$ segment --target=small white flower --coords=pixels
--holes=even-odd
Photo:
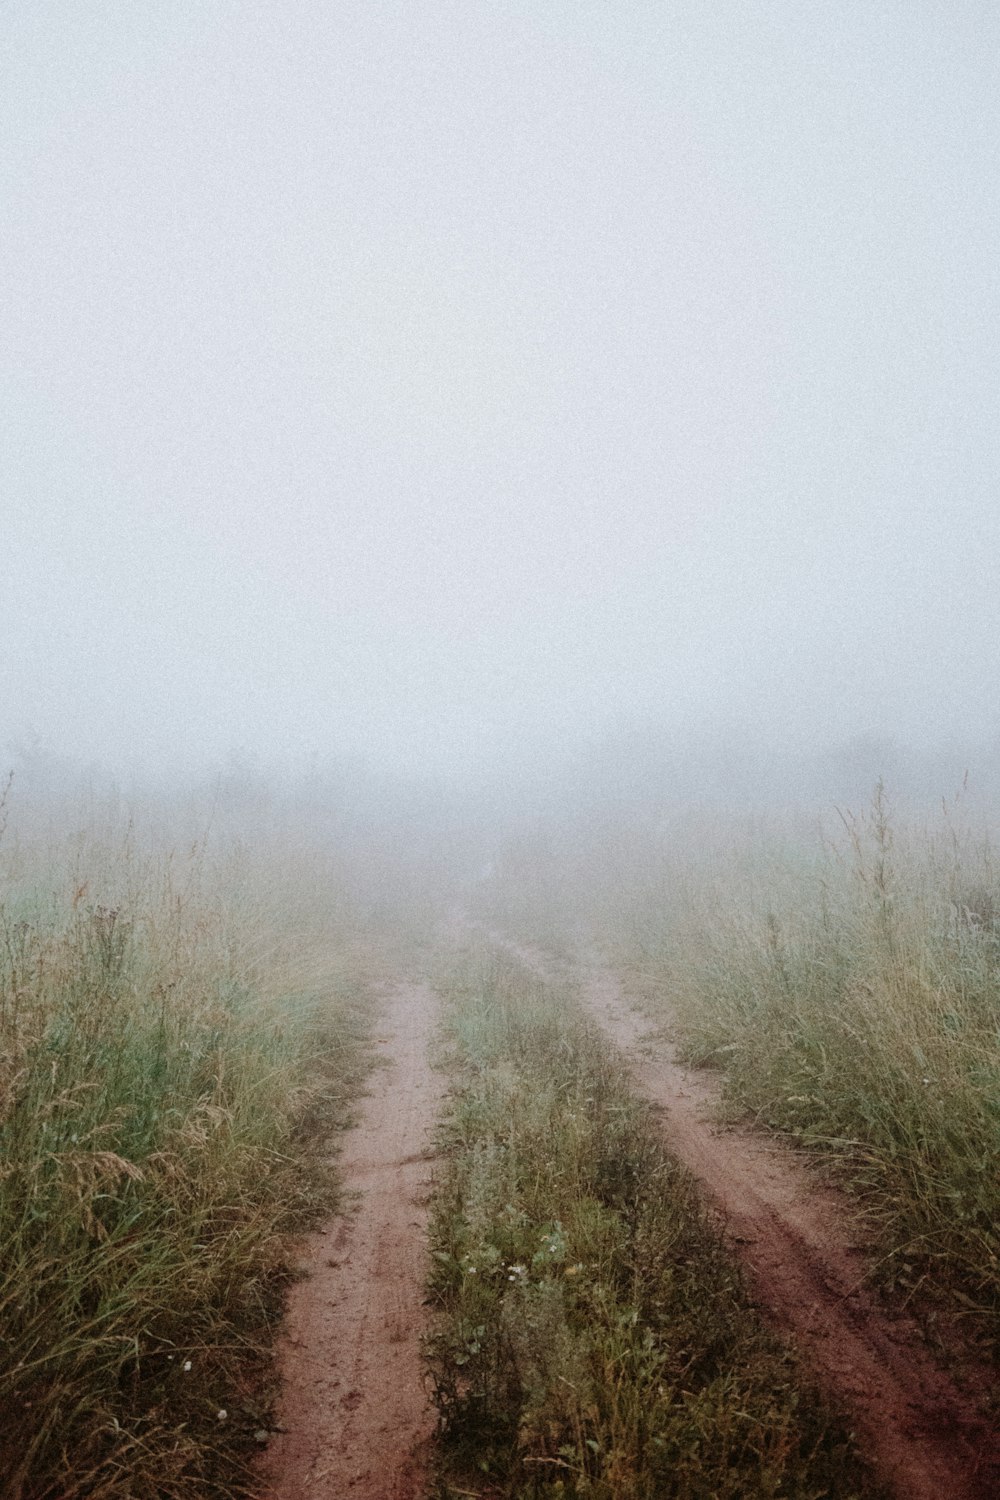
[[[182,1368],[184,1372],[190,1372],[192,1368],[192,1364],[191,1360],[186,1360],[183,1364]]]
[[[223,1408],[217,1411],[217,1421],[221,1423],[226,1421],[228,1416],[227,1410]]]

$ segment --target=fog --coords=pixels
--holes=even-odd
[[[990,3],[770,3],[331,0],[15,1],[5,7],[0,65],[0,367],[4,412],[0,470],[0,738],[9,758],[67,757],[148,772],[345,765],[423,785],[526,780],[539,794],[561,766],[564,786],[630,754],[636,785],[665,765],[710,766],[713,787],[753,778],[746,766],[837,760],[830,791],[912,753],[931,783],[956,774],[965,745],[991,745],[1000,727],[997,274],[1000,12]]]

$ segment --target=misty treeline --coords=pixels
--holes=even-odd
[[[597,858],[624,877],[653,852],[702,845],[708,825],[722,832],[765,828],[804,837],[864,811],[879,783],[896,813],[916,824],[935,818],[945,802],[960,802],[963,826],[989,828],[1000,805],[1000,748],[989,746],[933,751],[867,738],[827,747],[777,749],[710,738],[677,738],[652,730],[570,747],[556,764],[514,760],[505,772],[470,764],[462,775],[393,776],[350,757],[289,771],[235,753],[224,767],[198,775],[125,774],[50,751],[31,739],[11,745],[0,759],[5,859],[47,849],[57,864],[59,848],[121,838],[174,859],[238,849],[326,861],[328,894],[362,921],[426,904],[448,904],[517,869],[517,884],[542,880],[546,907],[565,886],[571,869],[583,876]],[[574,898],[585,899],[585,878]]]

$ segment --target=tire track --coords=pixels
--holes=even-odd
[[[991,1500],[1000,1493],[1000,1437],[972,1396],[964,1394],[930,1357],[916,1323],[906,1315],[892,1316],[863,1284],[865,1267],[843,1196],[819,1183],[782,1142],[740,1129],[722,1129],[708,1117],[718,1104],[718,1089],[677,1063],[670,1049],[657,1043],[655,1059],[644,1045],[650,1025],[627,1005],[616,977],[598,965],[582,973],[581,997],[604,1031],[628,1054],[639,1088],[663,1112],[663,1129],[671,1149],[699,1181],[723,1221],[726,1234],[745,1265],[755,1294],[771,1323],[794,1338],[816,1380],[853,1419],[864,1455],[898,1500]]]
[[[275,1500],[411,1500],[423,1492],[424,1455],[436,1422],[424,1388],[420,1336],[424,1328],[425,1236],[431,1134],[444,1088],[428,1061],[428,1047],[436,1004],[427,985],[401,983],[392,990],[381,1023],[380,1047],[386,1065],[375,1072],[356,1127],[347,1134],[339,1165],[346,1194],[357,1193],[357,1205],[310,1239],[306,1256],[307,1276],[292,1288],[279,1355],[282,1385],[277,1432],[261,1465],[267,1494]]]

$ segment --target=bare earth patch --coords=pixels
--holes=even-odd
[[[378,1039],[385,1066],[376,1070],[356,1128],[348,1133],[339,1163],[346,1192],[357,1195],[356,1203],[307,1244],[307,1274],[292,1290],[279,1355],[283,1386],[276,1433],[261,1466],[267,1494],[279,1500],[411,1500],[422,1492],[423,1453],[436,1424],[423,1384],[420,1336],[424,1329],[425,1235],[431,1133],[442,1094],[441,1081],[429,1065],[427,1051],[435,1013],[434,998],[426,985],[401,983],[389,995]]]
[[[916,1322],[905,1316],[890,1316],[875,1295],[863,1287],[864,1255],[853,1234],[845,1197],[822,1186],[782,1141],[712,1123],[720,1094],[710,1078],[679,1066],[668,1047],[657,1042],[655,1059],[640,1044],[649,1033],[648,1023],[629,1007],[614,976],[597,966],[584,975],[583,999],[606,1032],[630,1055],[637,1083],[648,1098],[664,1110],[663,1127],[671,1149],[699,1180],[724,1222],[728,1238],[738,1251],[763,1310],[777,1327],[793,1336],[817,1382],[852,1416],[863,1453],[898,1500],[986,1500],[1000,1494],[1000,1438],[976,1405],[930,1358]]]

